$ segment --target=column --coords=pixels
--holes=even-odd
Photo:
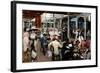
[[[68,26],[67,31],[67,37],[70,38],[69,36],[70,32],[69,28],[70,30],[69,23],[69,16],[68,14],[67,26]]]
[[[54,30],[55,28],[55,15],[53,14],[54,26]]]
[[[84,39],[86,39],[86,16],[84,16]]]
[[[76,17],[76,29],[78,29],[78,18],[80,17]]]
[[[61,28],[62,21],[62,17],[60,20],[60,30],[62,27]]]
[[[78,29],[78,18],[80,17],[76,16],[76,27],[75,31],[76,33],[76,29]],[[76,40],[77,35],[75,33],[75,38]]]
[[[34,18],[37,18],[35,20],[35,24],[36,28],[40,28],[41,26],[41,15],[38,15]]]

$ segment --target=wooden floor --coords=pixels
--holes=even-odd
[[[51,58],[47,56],[47,52],[46,55],[43,55],[42,49],[41,48],[41,44],[39,40],[36,45],[37,47],[36,48],[37,52],[37,56],[36,60],[32,61],[35,62],[44,62],[51,61]],[[31,57],[31,56],[30,52],[26,52],[28,53],[23,54],[23,61],[24,63],[31,62],[32,62]]]
[[[40,62],[44,62],[51,61],[51,60],[47,55],[46,53],[45,57],[41,51],[39,54],[38,52],[37,60],[35,61]]]
[[[38,41],[37,44],[37,62],[41,62],[50,61],[52,59],[48,58],[47,54],[44,56],[42,52],[40,41]]]

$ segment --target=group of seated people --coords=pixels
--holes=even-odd
[[[90,49],[90,41],[88,40],[83,40],[80,45],[80,42],[77,40],[71,41],[68,39],[67,39],[64,41],[63,42],[61,45],[59,41],[56,40],[58,39],[54,39],[53,42],[49,43],[48,46],[52,46],[50,47],[54,49],[50,51],[52,51],[52,60],[59,60],[57,61],[62,60],[60,61],[65,60],[79,60],[90,59],[91,58]]]

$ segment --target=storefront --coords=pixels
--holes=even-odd
[[[91,14],[87,13],[77,13],[73,12],[72,14],[72,12],[68,13],[70,12],[64,13],[55,13],[51,12],[53,13],[49,12],[51,13],[47,12],[42,12],[44,11],[40,12],[34,11],[30,11],[24,10],[23,13],[23,28],[29,28],[31,29],[34,25],[37,29],[38,28],[42,29],[42,32],[48,32],[49,27],[50,28],[57,29],[58,32],[63,32],[66,28],[66,37],[70,38],[71,39],[75,39],[75,34],[72,32],[78,29],[80,29],[84,38],[84,39],[88,39],[87,38],[88,31],[90,35],[91,27]]]

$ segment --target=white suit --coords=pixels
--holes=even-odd
[[[59,48],[62,48],[62,46],[56,39],[54,42],[53,40],[50,44],[49,42],[48,48],[50,48],[50,46],[53,46],[54,50],[54,54],[57,55],[59,55]]]

